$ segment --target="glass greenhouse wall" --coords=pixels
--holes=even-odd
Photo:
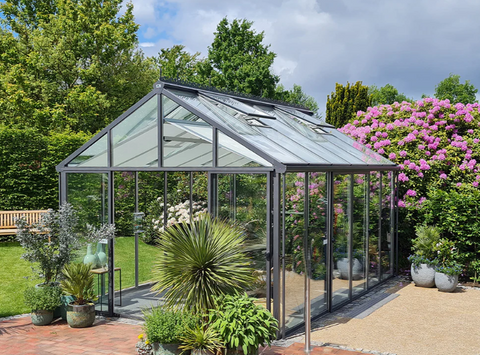
[[[172,211],[182,210],[185,218],[191,218],[204,210],[217,217],[238,221],[244,227],[248,238],[247,249],[252,261],[258,281],[249,292],[266,306],[281,323],[280,337],[304,325],[306,317],[315,318],[344,305],[395,274],[397,244],[396,221],[396,165],[351,139],[316,117],[307,109],[269,100],[216,91],[165,80],[155,83],[154,90],[56,167],[60,174],[60,200],[72,203],[78,209],[82,223],[115,223],[120,234],[133,240],[129,268],[122,277],[135,279],[134,288],[148,281],[147,256],[141,253],[139,233],[135,229],[134,217],[143,214],[143,241],[172,223]],[[126,256],[117,255],[114,244],[110,241],[108,247],[109,268],[104,309],[111,315],[122,312],[122,307],[116,306],[114,296],[119,287],[119,274],[114,274],[115,260]]]

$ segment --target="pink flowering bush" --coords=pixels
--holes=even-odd
[[[368,108],[367,112],[358,111],[356,120],[339,130],[399,165],[401,169],[398,177],[399,182],[400,231],[404,233],[400,238],[410,239],[413,234],[412,229],[415,225],[424,222],[424,216],[430,212],[425,209],[425,202],[438,190],[447,191],[447,199],[450,192],[467,195],[477,192],[480,180],[480,110],[478,103],[464,105],[460,103],[453,105],[447,100],[428,98],[412,103],[405,102]],[[472,258],[477,258],[478,252],[472,250],[471,235],[470,240],[464,240],[463,248],[465,253],[470,253]],[[457,225],[463,217],[452,212]],[[451,231],[450,238],[455,239],[458,235]],[[432,218],[432,222],[438,222],[439,216]]]

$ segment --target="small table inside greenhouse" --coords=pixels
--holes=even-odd
[[[103,298],[106,294],[105,293],[105,274],[107,274],[109,270],[105,268],[98,268],[96,269],[92,269],[90,272],[93,274],[98,275],[97,278],[97,291],[100,287],[100,311],[103,311]],[[114,271],[119,271],[119,275],[120,277],[119,281],[120,285],[119,295],[120,297],[120,303],[116,306],[122,306],[122,296],[121,294],[122,290],[121,269],[120,267],[116,267],[115,266]]]

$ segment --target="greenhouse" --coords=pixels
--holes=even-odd
[[[98,302],[109,315],[122,314],[126,303],[118,294],[132,280],[131,291],[148,282],[152,256],[142,247],[153,243],[160,230],[182,219],[191,218],[208,211],[211,215],[234,220],[244,227],[248,240],[247,251],[253,260],[257,281],[248,292],[266,306],[280,322],[282,336],[351,301],[394,275],[398,248],[396,192],[398,166],[338,131],[303,107],[257,97],[222,91],[172,80],[160,79],[151,92],[57,166],[60,177],[60,201],[67,201],[75,206],[82,221],[93,224],[115,223],[118,235],[126,237],[106,241],[108,263],[102,285],[105,297]],[[116,252],[128,241],[127,255]],[[120,261],[126,266],[118,267]]]

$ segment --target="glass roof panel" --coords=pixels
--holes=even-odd
[[[217,101],[221,102],[227,106],[247,115],[260,116],[273,118],[273,117],[251,106],[246,104],[227,96],[209,93],[203,93],[203,95],[207,96]]]
[[[70,167],[79,167],[77,166],[86,167],[108,167],[107,150],[107,135],[105,134],[88,148],[72,160],[67,166]]]
[[[157,114],[157,96],[155,95],[135,111],[115,126],[112,129],[112,155],[113,159],[112,164],[117,167],[143,167],[158,166],[158,137]]]
[[[163,127],[163,166],[168,167],[198,167],[213,166],[213,146],[212,144],[213,130],[211,126],[197,117],[194,122],[174,119],[165,119]]]
[[[218,131],[218,166],[223,167],[237,167],[246,166],[250,167],[259,166],[272,166],[269,162],[259,156],[222,132]]]
[[[316,117],[308,115],[300,111],[293,108],[282,106],[276,108],[283,111],[284,111],[304,120],[316,125],[325,125],[325,122],[324,122],[320,119]]]

